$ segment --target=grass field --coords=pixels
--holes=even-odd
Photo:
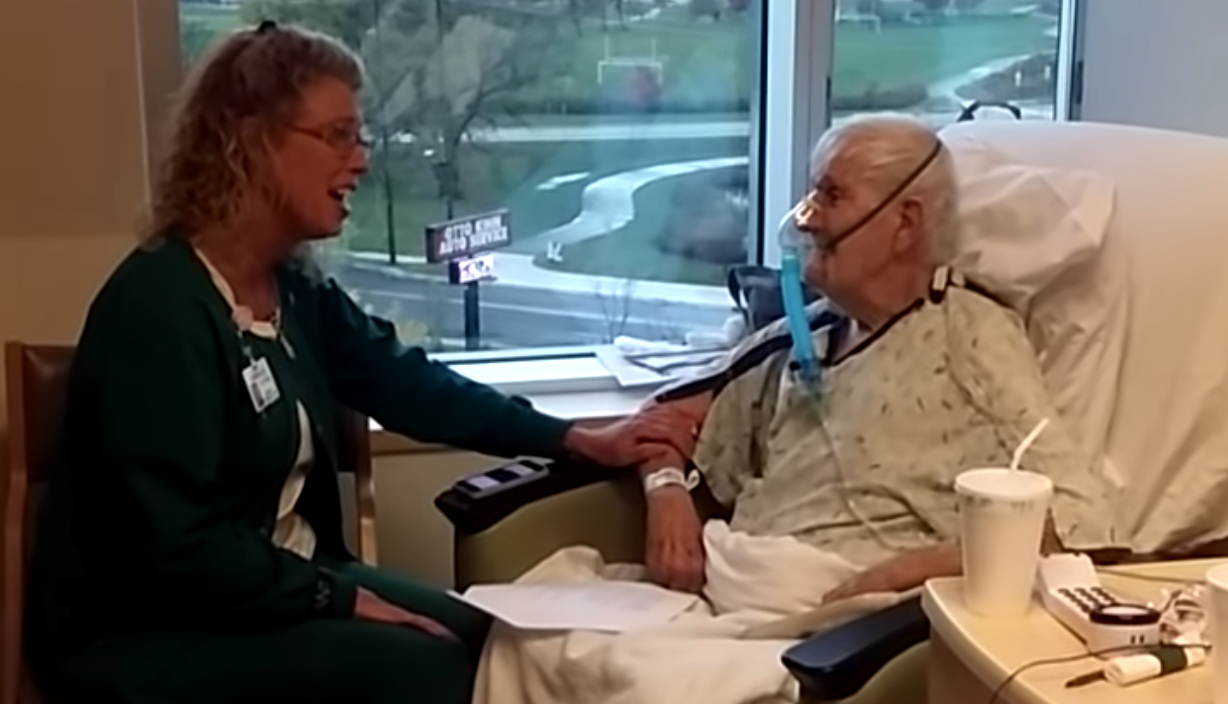
[[[750,147],[746,139],[689,139],[647,142],[578,142],[462,145],[459,156],[464,196],[456,205],[457,215],[508,206],[520,252],[539,254],[545,242],[524,242],[538,233],[567,222],[577,214],[583,186],[603,176],[651,165],[702,158],[745,155]],[[583,101],[600,95],[610,87],[597,85],[597,64],[609,45],[614,55],[651,54],[653,44],[666,65],[662,102],[732,104],[749,99],[753,67],[751,33],[742,21],[694,22],[677,7],[652,20],[629,23],[627,29],[605,33],[596,19],[586,23],[582,35],[560,46],[569,52],[570,71],[520,91],[521,101],[564,96]],[[962,74],[995,59],[1053,50],[1052,20],[1031,16],[988,15],[953,18],[939,25],[886,25],[880,33],[861,25],[839,24],[835,33],[833,91],[837,98],[902,87],[924,87]],[[721,267],[660,253],[654,244],[669,216],[673,192],[682,180],[673,178],[648,185],[636,193],[637,218],[620,230],[566,247],[564,266],[571,271],[660,280],[714,283],[723,279]],[[421,255],[424,226],[444,218],[444,208],[428,164],[409,147],[395,145],[389,154],[375,154],[376,168],[356,197],[345,245],[358,249],[387,251],[388,207],[376,175],[383,164],[390,164],[396,247],[402,254]],[[181,4],[185,47],[194,52],[238,24],[237,8],[185,2]],[[525,125],[623,121],[746,120],[747,115],[725,112],[718,114],[611,116],[517,115],[514,121]],[[543,182],[562,174],[582,174],[583,178],[551,190],[538,189]],[[982,9],[1005,10],[1024,4],[1021,0],[986,0]]]
[[[615,56],[649,56],[655,47],[666,68],[661,100],[714,102],[747,100],[750,94],[753,44],[748,23],[742,17],[717,23],[692,21],[676,8],[656,19],[630,23],[625,30],[602,32],[599,20],[586,21],[583,34],[571,45],[573,52],[567,63],[573,70],[523,90],[521,98],[569,96],[580,100],[600,95],[604,88],[597,83],[597,67],[608,46]],[[879,33],[864,25],[840,24],[836,30],[833,91],[836,96],[858,95],[873,87],[881,89],[912,85],[924,86],[954,76],[998,58],[1054,49],[1054,40],[1044,34],[1054,23],[1035,16],[997,16],[958,17],[939,25],[886,26]],[[194,35],[187,43],[196,46],[238,26],[238,7],[183,2],[181,18],[185,33]],[[994,0],[998,6],[1007,7],[1022,4],[1021,0]]]
[[[1026,17],[993,17],[960,19],[939,26],[904,26],[886,27],[878,34],[866,27],[842,24],[836,32],[832,91],[834,95],[857,95],[872,86],[884,88],[914,84],[927,85],[954,77],[996,59],[1053,50],[1056,46],[1054,39],[1045,36],[1045,31],[1053,24],[1043,19]]]

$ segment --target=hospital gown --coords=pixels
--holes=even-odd
[[[866,566],[904,550],[935,545],[959,537],[953,482],[963,469],[1008,466],[1015,447],[1042,418],[1054,420],[1024,458],[1023,467],[1048,475],[1055,482],[1054,518],[1059,537],[1067,547],[1103,547],[1116,543],[1108,507],[1110,484],[1065,433],[1047,394],[1036,357],[1015,314],[987,297],[962,287],[951,286],[902,315],[878,335],[824,369],[821,397],[818,401],[796,384],[787,364],[789,350],[783,347],[723,388],[709,409],[694,460],[716,498],[734,506],[731,528],[755,535],[788,535]],[[781,334],[779,326],[762,331],[725,362],[728,366]],[[816,349],[823,356],[837,326],[827,326],[814,332]]]

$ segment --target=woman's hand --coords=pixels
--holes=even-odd
[[[688,491],[680,486],[666,486],[652,492],[647,496],[646,568],[649,579],[656,584],[678,591],[697,594],[703,589],[705,576],[705,558],[700,519]]]
[[[684,457],[690,457],[694,452],[698,428],[688,423],[678,423],[673,415],[641,412],[627,419],[596,428],[573,426],[563,441],[567,450],[590,460],[609,467],[627,467],[640,464],[658,456],[660,451],[657,445],[667,444]]]
[[[365,588],[358,588],[354,615],[356,619],[371,622],[410,627],[444,640],[459,641],[458,637],[444,625],[430,618],[410,612],[386,601]]]

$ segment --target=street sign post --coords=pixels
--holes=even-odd
[[[466,349],[472,350],[480,348],[479,282],[494,278],[493,259],[491,252],[511,244],[510,214],[505,208],[492,212],[459,218],[428,226],[426,230],[426,258],[429,263],[447,263],[450,283],[464,286],[464,324]]]

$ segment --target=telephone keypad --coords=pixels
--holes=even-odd
[[[1085,614],[1089,614],[1098,609],[1122,604],[1121,602],[1100,586],[1078,586],[1076,587],[1064,587],[1057,589],[1058,593],[1069,601]]]

